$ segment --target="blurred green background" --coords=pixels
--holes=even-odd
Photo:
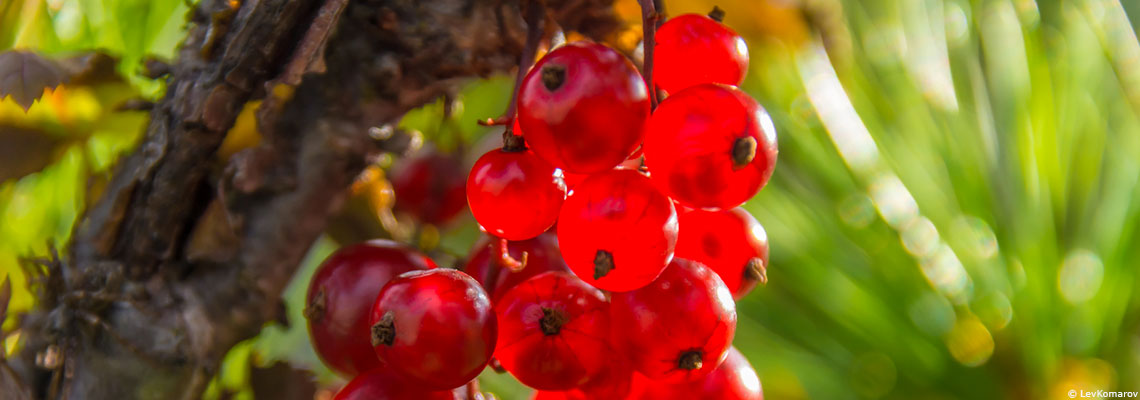
[[[1140,49],[1135,32],[1140,20],[1140,2],[1112,0],[1033,1],[1029,0],[666,0],[667,13],[707,12],[714,3],[729,12],[725,22],[744,34],[751,48],[751,73],[742,86],[768,108],[779,130],[780,158],[772,183],[745,207],[767,228],[773,250],[768,283],[741,301],[736,345],[758,370],[768,399],[972,399],[976,398],[1063,399],[1071,389],[1140,391],[1140,300],[1132,294],[1140,285],[1140,125]],[[120,59],[107,77],[51,90],[26,112],[10,98],[0,101],[0,274],[12,276],[16,292],[11,307],[22,311],[32,306],[17,259],[46,252],[49,241],[64,245],[81,209],[97,194],[116,158],[133,147],[147,118],[145,112],[119,110],[126,99],[158,97],[162,84],[139,76],[141,62],[148,56],[170,59],[181,36],[187,5],[181,1],[115,0],[0,0],[0,50],[30,49],[54,58],[73,57],[97,48]],[[249,398],[249,370],[281,359],[315,371],[324,384],[335,385],[335,378],[321,368],[309,348],[300,312],[307,275],[338,244],[326,237],[318,242],[287,295],[294,328],[273,327],[232,351],[210,395]],[[508,100],[511,78],[500,77],[470,83],[456,101],[451,119],[444,119],[442,102],[415,111],[402,122],[445,151],[474,152],[486,130],[473,121],[497,115]],[[444,259],[462,258],[478,233],[468,216],[455,224],[424,230],[419,242]],[[390,214],[391,194],[380,169],[355,189],[375,218],[400,238],[401,217]],[[219,158],[256,143],[258,136],[248,115],[234,128]],[[486,372],[483,387],[506,399],[526,398],[528,392],[506,377]],[[615,7],[633,24],[638,22],[636,1],[622,0]],[[637,43],[639,30],[634,26],[617,41]],[[8,352],[18,343],[19,332],[4,343]]]

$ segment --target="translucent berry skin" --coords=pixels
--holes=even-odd
[[[580,400],[603,399],[629,399],[634,398],[635,389],[633,385],[634,373],[631,366],[624,356],[612,356],[599,372],[595,374],[582,385],[577,388],[566,391],[537,391],[531,400]],[[606,354],[616,355],[621,354],[610,347]]]
[[[600,289],[616,292],[630,291],[649,284],[658,276],[672,258],[677,234],[677,220],[673,203],[653,186],[647,177],[636,171],[617,169],[593,175],[578,185],[563,206],[559,219],[557,230],[561,253],[568,266],[582,280]]]
[[[748,361],[739,351],[732,347],[728,351],[724,362],[712,372],[703,378],[695,381],[669,385],[645,385],[645,390],[639,398],[645,400],[678,400],[701,399],[744,400],[763,400],[761,383],[756,373]]]
[[[766,231],[754,217],[742,208],[735,208],[730,210],[710,211],[688,209],[678,212],[679,232],[675,253],[676,257],[700,262],[716,272],[736,298],[740,299],[748,293],[759,283],[765,282],[769,256],[769,245]]]
[[[660,26],[655,34],[656,44],[654,58],[654,84],[672,95],[686,88],[705,83],[717,83],[736,86],[743,81],[747,73],[749,61],[748,48],[742,37],[730,28],[704,15],[694,14],[685,14],[670,19]]]
[[[464,168],[461,158],[451,155],[443,154],[433,150],[427,150],[395,164],[391,170],[389,176],[396,198],[395,209],[409,213],[422,222],[436,225],[445,224],[461,213],[466,205],[465,190],[466,181],[463,177]]]
[[[572,391],[540,391],[535,392],[531,398],[531,400],[584,400],[584,398]]]
[[[532,238],[544,232],[554,224],[566,195],[566,188],[561,171],[529,151],[510,152],[501,150],[492,150],[477,160],[468,177],[466,189],[468,203],[477,222],[491,235],[512,240],[520,240]]]
[[[378,368],[363,373],[356,376],[337,392],[332,400],[408,400],[412,399],[423,400],[456,400],[465,399],[466,388],[462,387],[449,391],[431,391],[412,384],[393,372],[385,368]]]
[[[493,354],[497,329],[496,320],[489,298],[478,282],[460,271],[448,269],[407,272],[390,281],[381,291],[372,308],[369,320],[374,351],[387,366],[401,375],[432,390],[449,390],[460,386],[475,378],[482,370]]]
[[[473,246],[470,257],[466,262],[463,271],[478,281],[491,296],[493,302],[498,303],[500,298],[510,289],[534,276],[549,271],[557,271],[570,272],[561,256],[555,234],[547,232],[528,240],[507,242],[508,254],[516,260],[521,260],[525,251],[527,260],[525,268],[519,271],[514,272],[502,266],[498,261],[498,238],[484,237]]]
[[[608,170],[625,160],[641,142],[644,135],[644,126],[650,114],[648,91],[642,78],[633,64],[618,52],[604,45],[581,40],[558,47],[542,58],[525,77],[518,96],[518,119],[526,140],[534,152],[557,167],[572,173],[592,173]]]
[[[626,357],[620,356],[615,356],[604,366],[602,370],[589,379],[586,383],[572,391],[583,399],[625,399],[631,394],[632,386],[633,367]],[[613,349],[611,340],[611,344],[606,354],[617,355],[622,354],[618,351]]]
[[[427,257],[409,248],[388,240],[374,240],[344,247],[331,254],[318,268],[314,274],[307,292],[305,311],[311,342],[316,352],[326,365],[343,376],[350,377],[380,366],[381,362],[371,350],[368,318],[371,305],[384,285],[395,276],[410,271],[436,268],[435,264]]]
[[[539,390],[568,390],[582,385],[611,360],[608,339],[610,332],[608,302],[601,291],[583,282],[570,273],[553,271],[538,275],[511,289],[495,306],[500,329],[495,355],[503,367],[525,385]]]
[[[772,174],[777,158],[777,142],[775,129],[766,111],[745,93],[736,88],[715,84],[703,84],[689,88],[669,97],[661,103],[652,116],[644,145],[645,162],[651,172],[651,178],[667,195],[682,204],[693,208],[712,209],[729,209],[740,205],[755,195],[768,181]]]
[[[576,186],[590,176],[592,174],[583,174],[565,173],[564,171],[563,176],[568,191],[572,191]],[[640,152],[639,150],[635,155],[615,167],[617,169],[621,169],[638,170],[642,164]]]
[[[713,271],[698,263],[682,259],[674,259],[657,280],[641,289],[625,293],[614,293],[611,298],[611,324],[614,330],[614,347],[624,351],[636,370],[652,380],[663,382],[680,382],[700,379],[715,369],[722,361],[735,333],[737,318],[734,301],[727,287]]]

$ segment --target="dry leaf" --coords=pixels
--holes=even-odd
[[[17,179],[26,175],[40,171],[58,158],[62,151],[70,142],[43,132],[29,129],[10,126],[0,125],[0,182],[10,179]]]
[[[46,88],[54,88],[63,83],[67,80],[68,75],[56,62],[42,57],[36,53],[24,51],[7,51],[0,54],[0,99],[9,96],[26,111],[42,96]]]

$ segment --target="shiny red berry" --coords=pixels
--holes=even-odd
[[[632,362],[636,370],[653,380],[667,382],[691,381],[699,379],[715,369],[722,361],[735,333],[737,317],[734,303],[731,293],[717,275],[702,264],[682,259],[674,259],[660,276],[652,283],[640,289],[624,293],[614,293],[611,298],[611,323],[614,330],[615,348],[623,350]]]
[[[651,179],[669,196],[680,203],[693,208],[726,209],[741,205],[755,195],[768,181],[775,166],[777,155],[776,133],[771,120],[766,111],[745,93],[736,88],[714,84],[703,84],[686,89],[669,97],[661,103],[652,116],[644,148],[645,162],[651,172]]]
[[[444,154],[434,150],[425,150],[412,157],[398,161],[391,169],[389,176],[396,198],[395,209],[410,214],[422,222],[438,225],[446,223],[461,213],[466,205],[464,172],[465,168],[461,159],[454,155]]]
[[[608,303],[602,292],[566,272],[546,272],[530,279],[511,289],[495,306],[499,324],[499,333],[495,356],[504,368],[525,385],[542,390],[568,390],[580,386],[610,361],[608,337],[610,333]]]
[[[390,281],[381,291],[370,313],[371,337],[374,351],[388,367],[419,384],[434,390],[452,389],[467,383],[479,374],[492,356],[496,337],[496,320],[489,298],[478,282],[460,271],[448,269],[407,272]]]
[[[345,376],[353,376],[381,365],[380,361],[372,351],[368,333],[369,325],[368,321],[369,309],[383,286],[394,277],[405,272],[435,268],[435,264],[430,259],[414,250],[388,240],[374,240],[344,247],[333,253],[319,266],[310,283],[306,297],[307,305],[305,310],[311,342],[318,356],[332,369]]]
[[[644,135],[644,127],[650,112],[648,91],[639,73],[630,61],[613,49],[593,42],[581,41],[567,44],[555,49],[542,58],[525,77],[518,96],[518,118],[526,140],[535,153],[569,173],[592,173],[608,170],[625,160],[641,142]]]
[[[499,260],[501,250],[498,238],[484,237],[473,246],[471,254],[464,267],[463,271],[478,281],[491,296],[492,301],[496,303],[510,289],[536,275],[549,271],[570,272],[560,254],[555,234],[548,232],[531,239],[520,241],[508,241],[507,252],[514,260],[521,260],[526,253],[526,265],[522,270],[515,272],[505,267]]]
[[[716,211],[692,210],[680,211],[678,216],[679,230],[675,253],[676,257],[697,261],[707,266],[717,273],[738,300],[754,288],[757,284],[766,282],[766,272],[768,264],[769,246],[767,235],[764,229],[754,217],[741,207],[728,210]]]
[[[646,400],[679,400],[702,399],[737,400],[763,400],[761,383],[756,373],[745,357],[735,347],[730,347],[723,363],[705,377],[695,381],[675,384],[656,384],[645,385],[645,392],[638,398]]]
[[[572,191],[576,186],[587,178],[593,174],[577,174],[564,172],[563,175],[566,186],[568,191]],[[617,169],[622,169],[637,170],[641,167],[642,163],[640,152],[639,151],[634,155],[614,168]]]
[[[696,14],[685,14],[670,19],[659,27],[655,36],[656,42],[654,57],[654,83],[668,93],[673,94],[692,86],[705,83],[717,83],[736,86],[742,82],[747,73],[749,61],[748,49],[742,37],[723,24],[707,16]]]
[[[454,390],[432,391],[411,383],[386,368],[377,368],[363,373],[356,376],[337,392],[333,400],[453,400],[466,399],[466,386]]]
[[[611,170],[591,176],[579,184],[563,206],[557,229],[561,252],[571,270],[584,281],[601,289],[618,292],[634,290],[650,283],[658,276],[672,258],[677,232],[677,221],[673,203],[656,189],[643,174],[630,170]]]
[[[478,223],[489,233],[495,236],[511,240],[520,240],[532,238],[544,232],[554,224],[566,195],[566,188],[560,171],[530,151],[515,151],[493,150],[478,158],[469,175],[466,192],[471,211]]]

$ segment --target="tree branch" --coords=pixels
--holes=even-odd
[[[137,150],[122,161],[105,193],[79,223],[65,261],[49,269],[39,290],[39,308],[24,319],[21,352],[9,362],[37,397],[194,399],[200,396],[224,355],[237,342],[255,336],[264,324],[276,319],[281,294],[306,252],[342,201],[353,179],[377,152],[403,152],[410,140],[400,134],[379,141],[366,135],[369,127],[394,124],[403,113],[449,91],[458,80],[508,70],[518,62],[523,23],[516,3],[479,0],[324,0],[244,0],[236,10],[223,0],[202,0],[175,64],[166,97],[152,111],[148,132]],[[563,27],[599,37],[616,25],[609,0],[549,1],[549,9]],[[263,142],[226,160],[216,160],[216,151],[244,104],[258,96],[266,96],[258,120]],[[59,354],[51,364],[45,354]]]

